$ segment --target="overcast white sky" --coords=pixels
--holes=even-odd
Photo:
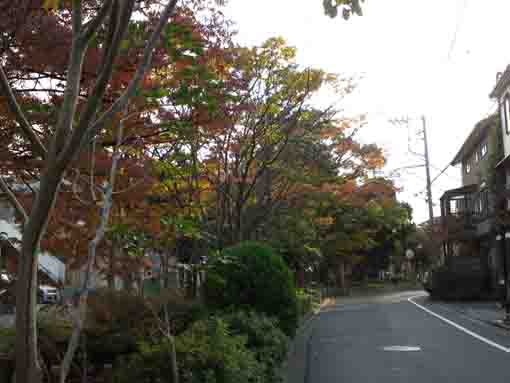
[[[388,118],[406,115],[417,117],[423,114],[427,116],[433,178],[451,160],[476,122],[487,114],[494,106],[488,96],[495,82],[496,72],[501,71],[510,63],[510,45],[508,38],[510,2],[501,0],[381,0],[365,0],[365,16],[345,21],[340,18],[332,20],[323,14],[322,0],[230,0],[225,13],[237,23],[239,43],[255,45],[272,36],[281,36],[298,49],[298,62],[304,66],[319,67],[332,72],[364,75],[356,93],[349,101],[349,109],[355,112],[368,113],[369,123],[363,134],[364,140],[376,142],[386,150],[389,159],[388,169],[421,163],[420,159],[407,153],[408,129],[394,127],[387,122]],[[413,204],[417,223],[426,220],[428,216],[425,200],[425,171],[419,168],[402,175],[397,184],[404,188],[398,197]],[[433,199],[436,205],[434,213],[439,214],[438,200],[444,190],[460,186],[460,169],[450,168],[433,186]],[[420,142],[415,142],[414,149],[421,149]]]

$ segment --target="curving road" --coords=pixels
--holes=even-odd
[[[424,292],[406,292],[376,297],[344,300],[323,311],[306,325],[295,341],[287,367],[289,383],[390,383],[399,382],[434,383],[451,382],[474,383],[486,382],[497,383],[510,382],[510,334],[503,330],[483,322],[478,322],[430,301]]]

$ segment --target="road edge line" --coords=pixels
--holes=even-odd
[[[462,326],[444,317],[421,305],[412,300],[423,295],[416,295],[418,296],[411,297],[406,300],[412,304],[433,316],[439,319],[461,331],[473,337],[478,340],[487,344],[497,349],[506,353],[510,353],[510,348],[505,347],[470,330],[469,330]]]

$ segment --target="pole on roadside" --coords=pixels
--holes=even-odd
[[[427,135],[426,124],[426,119],[424,115],[422,117],[423,132],[424,144],[425,164],[426,172],[427,194],[430,224],[432,225],[434,216],[433,209],[432,191],[431,186],[430,168],[429,155]]]

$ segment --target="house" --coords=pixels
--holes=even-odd
[[[499,114],[501,122],[500,126],[501,134],[500,134],[502,145],[502,157],[496,166],[500,179],[504,181],[499,185],[504,195],[510,184],[510,64],[503,73],[498,73],[496,84],[490,95],[490,97],[496,100],[499,106]],[[505,201],[506,206],[503,207],[508,210],[508,201]],[[508,199],[506,195],[504,199]]]
[[[72,263],[64,257],[59,257],[42,251],[39,255],[39,265],[38,280],[40,284],[51,285],[62,287],[62,295],[65,299],[73,296],[77,290],[81,288],[85,274],[85,265]],[[16,274],[21,238],[21,229],[15,218],[15,211],[4,194],[0,192],[0,272],[6,272],[12,275]],[[115,265],[117,272],[113,278],[113,288],[121,290],[129,284],[133,289],[140,289],[151,281],[159,285],[160,275],[160,257],[158,253],[149,251],[142,260],[139,272],[132,272],[128,275],[123,272],[122,264]],[[170,254],[164,258],[170,262],[167,273],[168,282],[170,287],[183,288],[189,284],[191,265],[178,263],[177,257]],[[107,287],[111,284],[103,271],[107,270],[111,267],[102,259],[96,259],[96,269],[91,277],[92,285],[96,288]],[[25,191],[22,186],[14,184],[15,191],[20,192]],[[193,259],[189,259],[190,263],[197,262]]]
[[[501,160],[500,137],[501,131],[499,114],[496,113],[478,122],[474,127],[451,162],[452,166],[461,165],[462,186],[445,192],[441,198],[441,218],[444,238],[443,249],[446,264],[454,269],[458,265],[466,266],[484,273],[487,277],[486,287],[489,291],[496,287],[500,277],[501,259],[495,239],[495,220],[497,208],[497,198],[498,188],[494,184],[496,170],[495,165]]]
[[[15,221],[15,213],[14,209],[3,193],[0,193],[0,271],[5,270],[13,274],[16,272],[17,258],[19,254],[20,247],[21,233],[19,226]],[[56,285],[62,285],[65,280],[65,265],[60,259],[48,253],[44,252],[39,254],[39,279],[41,283]]]

